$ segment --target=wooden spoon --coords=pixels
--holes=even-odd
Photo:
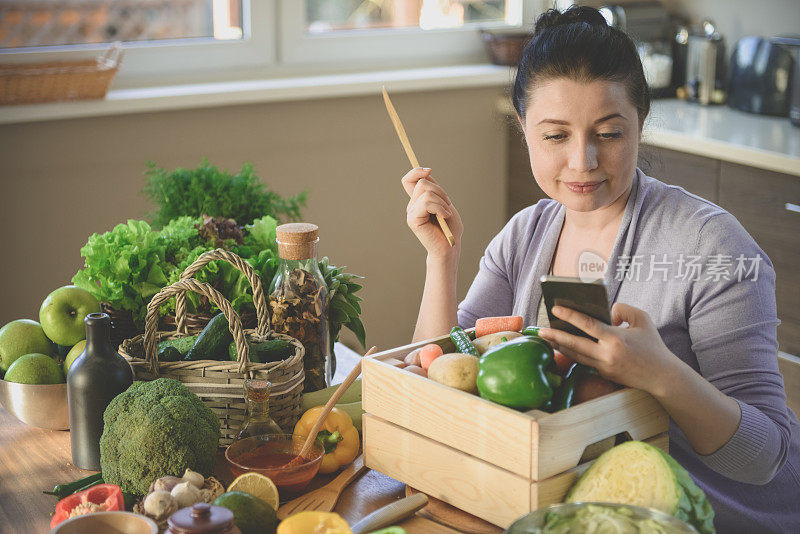
[[[345,392],[360,374],[362,365],[363,358],[358,361],[358,362],[328,401],[318,416],[307,437],[302,448],[296,457],[287,463],[284,467],[293,467],[301,465],[305,461],[305,457],[310,450],[313,443],[325,420],[334,406],[340,399]],[[377,351],[377,347],[375,345],[363,356],[368,357]]]

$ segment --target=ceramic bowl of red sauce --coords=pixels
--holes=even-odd
[[[302,491],[318,472],[324,455],[324,448],[314,441],[308,454],[300,461],[293,462],[302,448],[304,439],[287,434],[268,434],[234,441],[226,450],[225,456],[235,477],[248,472],[256,472],[269,477],[282,493],[296,493]]]

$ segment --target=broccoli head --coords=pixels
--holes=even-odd
[[[218,418],[197,396],[175,379],[160,378],[153,381],[136,381],[124,392],[115,397],[104,412],[104,429],[100,441],[101,465],[104,481],[118,485],[123,491],[139,495],[146,494],[151,483],[162,476],[182,476],[187,468],[209,476],[213,472],[220,435],[220,423]]]

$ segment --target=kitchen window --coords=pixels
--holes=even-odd
[[[125,54],[119,79],[192,74],[214,80],[235,78],[238,71],[268,77],[287,71],[378,67],[383,70],[400,64],[404,66],[463,63],[486,60],[478,32],[482,28],[512,28],[529,25],[548,2],[544,0],[38,0],[0,0],[0,63],[52,61],[95,57],[113,41],[124,41]]]

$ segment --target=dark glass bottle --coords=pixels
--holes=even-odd
[[[103,429],[103,413],[113,398],[127,389],[133,382],[133,374],[130,366],[126,360],[116,352],[110,341],[110,317],[104,313],[93,313],[86,316],[84,320],[86,328],[86,346],[84,351],[73,363],[69,370],[67,378],[71,448],[73,464],[80,468],[90,470],[100,470],[100,451],[99,444]]]

